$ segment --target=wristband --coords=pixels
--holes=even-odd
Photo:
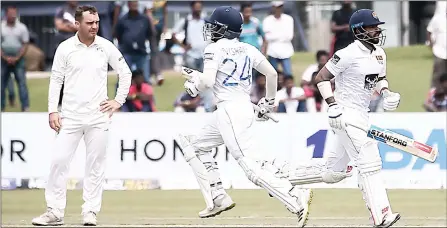
[[[325,100],[330,97],[332,97],[334,96],[332,90],[331,82],[329,81],[322,81],[317,84],[317,86],[323,98],[323,100]]]
[[[382,93],[382,89],[385,88],[389,88],[389,84],[387,80],[385,79],[381,79],[383,80],[378,81],[375,88],[377,93],[381,94]]]

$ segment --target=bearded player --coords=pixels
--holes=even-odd
[[[294,188],[287,179],[278,177],[261,163],[244,156],[254,151],[254,143],[253,124],[255,120],[264,121],[268,119],[267,114],[272,111],[277,88],[277,73],[265,57],[253,46],[238,41],[242,28],[243,21],[242,16],[238,11],[228,6],[223,6],[215,9],[204,27],[204,38],[211,41],[204,51],[204,68],[203,73],[186,69],[182,72],[190,78],[184,85],[187,92],[194,97],[207,88],[213,88],[217,109],[213,114],[213,118],[196,136],[179,136],[179,141],[183,149],[185,158],[191,167],[196,177],[207,206],[203,211],[199,212],[199,217],[212,217],[235,206],[231,198],[223,189],[218,170],[217,164],[211,153],[212,148],[225,144],[250,181],[266,190],[285,205],[287,209],[298,217],[298,225],[304,227],[308,213],[307,197],[303,191]],[[259,110],[255,112],[249,96],[252,85],[252,68],[266,76],[266,96],[258,102]]]
[[[401,218],[398,212],[393,214],[389,201],[386,190],[381,178],[382,162],[378,148],[377,142],[367,137],[367,133],[363,129],[369,128],[369,106],[372,95],[376,91],[384,97],[383,108],[390,111],[398,107],[400,100],[400,95],[390,91],[386,75],[386,55],[382,47],[384,40],[383,29],[377,27],[385,23],[380,21],[374,11],[367,9],[362,9],[355,12],[350,19],[350,27],[356,40],[345,48],[336,52],[333,56],[319,72],[315,79],[319,90],[329,107],[327,111],[329,118],[329,123],[335,134],[335,149],[329,153],[325,166],[314,166],[302,167],[296,170],[283,170],[294,184],[316,183],[317,182],[336,183],[349,176],[350,170],[346,167],[351,160],[358,169],[358,185],[362,193],[375,227],[389,227]],[[332,91],[330,80],[335,77],[335,95]]]

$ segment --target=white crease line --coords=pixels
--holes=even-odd
[[[218,217],[210,218],[188,217],[163,217],[153,218],[155,217],[142,218],[139,220],[199,220],[203,221],[210,220],[208,221],[215,220],[222,220],[255,219],[263,219],[267,220],[272,219],[272,220],[281,219],[296,219],[296,217],[290,216],[275,217],[253,216],[245,216],[241,217]],[[312,220],[360,220],[369,219],[369,217],[314,217],[310,216],[309,219]],[[447,222],[447,217],[404,217],[401,219],[408,220],[446,220]]]
[[[258,225],[260,226],[252,225],[98,225],[98,227],[118,227],[116,228],[123,227],[167,227],[206,227],[212,228],[225,227],[239,227],[243,228],[247,227],[296,227],[296,225],[283,225],[279,224],[277,225]],[[369,227],[371,226],[365,225],[307,225],[307,227]],[[423,225],[421,226],[398,226],[401,227],[445,227],[445,225]],[[2,225],[2,227],[34,227],[36,226],[28,225]],[[62,227],[81,227],[82,225],[78,224],[80,225],[65,225]],[[46,226],[49,227],[61,227],[59,226]]]

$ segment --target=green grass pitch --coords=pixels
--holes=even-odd
[[[156,226],[160,227],[187,226],[193,227],[202,226],[243,226],[247,227],[256,226],[296,226],[296,218],[277,200],[269,197],[265,190],[227,190],[237,204],[235,208],[214,218],[199,219],[197,213],[206,206],[199,190],[139,190],[135,191],[104,191],[102,210],[98,215],[99,226],[141,226],[145,227]],[[361,226],[371,226],[367,210],[359,189],[315,189],[310,211],[308,227]],[[446,227],[447,223],[446,216],[446,190],[388,190],[393,212],[401,212],[402,219],[396,223],[394,227],[415,226]],[[43,190],[2,191],[2,226],[29,226],[32,218],[44,212],[45,208],[44,194]],[[66,225],[71,226],[81,225],[82,220],[81,214],[82,192],[77,190],[69,191],[65,219]]]

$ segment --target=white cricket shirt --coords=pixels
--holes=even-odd
[[[265,37],[268,42],[267,51],[267,55],[275,58],[282,59],[290,58],[294,53],[294,48],[292,44],[292,40],[294,35],[294,22],[293,18],[289,15],[285,14],[281,14],[280,18],[276,18],[272,15],[267,16],[263,21],[263,28],[265,35]]]
[[[215,83],[213,89],[216,103],[224,101],[246,101],[250,102],[250,92],[252,88],[253,81],[252,76],[252,68],[256,68],[263,60],[266,60],[265,56],[255,47],[249,44],[241,42],[236,39],[220,39],[219,41],[210,44],[205,48],[204,55],[204,64],[206,69],[208,64],[217,66],[218,71],[216,76],[206,76],[209,77],[216,77]]]
[[[377,83],[378,79],[386,76],[386,55],[383,49],[379,46],[375,46],[376,50],[372,51],[372,52],[359,41],[356,40],[346,47],[336,52],[329,61],[325,65],[329,72],[335,76],[335,89],[334,96],[337,103],[343,106],[363,111],[369,111],[369,105]]]
[[[109,41],[97,35],[95,41],[88,47],[79,40],[77,34],[66,40],[59,45],[57,49],[54,57],[50,82],[48,102],[48,113],[57,112],[60,90],[63,83],[64,85],[61,114],[89,115],[100,112],[100,103],[108,99],[107,92],[108,65],[110,64],[113,69],[118,72],[119,78],[119,87],[115,99],[118,103],[123,104],[128,94],[131,81],[131,72],[120,51]]]

